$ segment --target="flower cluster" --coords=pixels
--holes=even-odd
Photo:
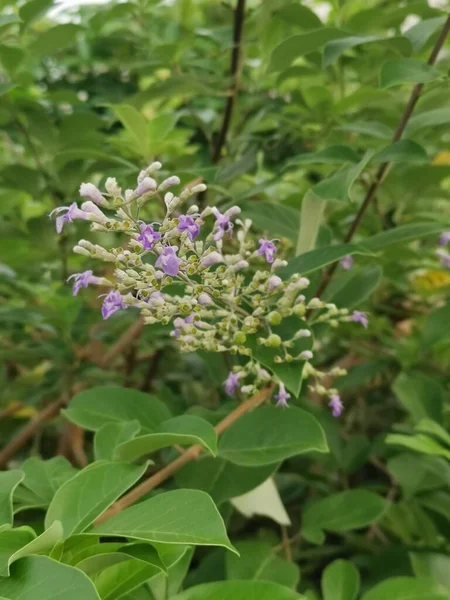
[[[74,252],[90,258],[96,258],[114,265],[113,280],[94,276],[92,270],[72,275],[74,295],[90,284],[111,288],[103,299],[102,316],[107,319],[116,312],[131,307],[137,308],[147,324],[173,324],[172,334],[182,351],[204,350],[214,352],[227,352],[245,357],[243,364],[233,368],[224,385],[226,394],[251,394],[274,378],[259,362],[255,348],[273,350],[275,363],[298,362],[300,369],[314,357],[312,351],[301,346],[312,336],[310,326],[315,322],[326,322],[335,327],[341,321],[356,321],[367,327],[367,316],[360,312],[349,313],[317,298],[307,299],[303,293],[309,285],[309,280],[297,273],[283,279],[281,271],[288,263],[277,256],[277,240],[260,239],[257,243],[250,233],[251,220],[240,218],[240,207],[232,206],[221,211],[216,207],[208,207],[201,211],[192,201],[193,197],[207,188],[203,183],[187,187],[177,195],[167,189],[179,186],[180,180],[177,176],[168,177],[158,184],[155,178],[162,165],[156,161],[139,174],[135,189],[122,191],[114,178],[107,178],[104,194],[92,183],[82,183],[79,194],[86,200],[78,207],[77,203],[55,209],[57,233],[76,218],[89,221],[93,231],[122,233],[127,239],[124,246],[108,250],[82,238],[74,248]],[[165,207],[165,216],[158,222],[143,221],[140,214],[145,204],[154,197]],[[340,414],[342,406],[335,390],[326,390],[334,416]],[[285,407],[290,396],[281,381],[275,398],[279,406]],[[287,331],[280,332],[284,324],[288,324]]]

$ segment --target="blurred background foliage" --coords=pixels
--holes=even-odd
[[[93,266],[70,250],[86,229],[84,223],[72,225],[59,238],[47,216],[53,208],[77,201],[79,184],[86,180],[102,186],[107,176],[115,176],[123,187],[132,187],[137,172],[155,158],[185,183],[203,179],[209,187],[201,202],[225,207],[236,202],[264,235],[280,238],[287,251],[294,253],[305,193],[344,165],[357,165],[367,150],[372,153],[368,166],[343,191],[332,185],[317,245],[341,243],[379,163],[387,156],[394,164],[357,232],[356,242],[406,224],[450,223],[450,44],[445,44],[435,68],[417,75],[417,61],[424,65],[446,19],[449,6],[434,7],[424,1],[347,0],[330,3],[249,0],[246,5],[239,73],[230,72],[235,2],[204,0],[110,2],[55,11],[52,0],[0,1],[0,295],[1,445],[49,403],[95,385],[115,384],[158,393],[177,415],[188,409],[202,415],[227,409],[220,386],[229,367],[222,356],[180,355],[163,328],[146,327],[110,360],[108,353],[136,321],[132,310],[101,322],[100,301],[92,289],[73,299],[67,276]],[[292,554],[302,570],[302,589],[318,599],[320,573],[332,557],[351,558],[366,575],[366,587],[392,575],[432,575],[450,592],[449,456],[450,272],[436,258],[437,235],[398,244],[374,256],[358,255],[350,272],[339,269],[326,295],[337,304],[369,311],[371,319],[368,331],[348,326],[321,336],[316,356],[320,366],[343,365],[349,374],[334,382],[347,406],[342,421],[335,422],[306,388],[301,403],[308,406],[325,427],[332,454],[288,460],[276,476],[279,490],[293,520],[294,532],[299,528],[299,509],[309,499],[360,486],[379,492],[395,503],[382,521],[363,532],[333,533],[322,546],[292,543]],[[42,428],[14,460],[33,454],[62,454],[77,462],[62,418]],[[269,520],[234,518],[231,535],[277,544],[278,532]],[[411,143],[394,148],[389,144],[414,82],[427,82],[405,136]],[[199,556],[190,575],[192,584],[225,575],[222,550]],[[235,103],[225,145],[219,146],[225,108],[232,94]],[[162,207],[151,205],[147,213],[156,219]],[[96,234],[99,244],[111,244],[111,238]],[[317,288],[321,273],[310,277]]]

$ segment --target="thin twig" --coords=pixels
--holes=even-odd
[[[197,459],[203,448],[197,444],[189,448],[181,455],[144,481],[120,499],[96,520],[96,524],[103,523],[114,515],[120,512],[140,499],[168,479],[183,467],[190,462]],[[220,435],[242,416],[248,412],[263,404],[272,391],[272,385],[262,390],[241,404],[224,418],[215,428],[217,435]]]
[[[373,200],[378,190],[385,179],[391,168],[392,163],[388,162],[384,162],[380,166],[376,174],[375,179],[368,190],[364,200],[360,207],[355,219],[352,223],[345,238],[346,243],[350,242],[353,238],[359,226],[368,207]],[[416,84],[412,91],[408,102],[403,112],[399,123],[391,141],[394,143],[400,140],[402,136],[424,87],[423,83]],[[449,15],[437,40],[428,60],[428,65],[434,64],[443,45],[450,31],[450,17]],[[339,263],[335,262],[325,274],[317,291],[316,294],[319,298],[327,288],[336,270]]]
[[[11,402],[9,405],[0,411],[0,419],[6,418],[12,416],[21,410],[24,406],[21,402]]]
[[[289,537],[287,528],[285,525],[281,525],[281,531],[282,545],[286,560],[290,562],[292,562],[293,561],[291,545],[291,541]]]

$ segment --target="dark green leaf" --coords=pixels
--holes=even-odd
[[[380,88],[387,88],[398,85],[405,84],[426,83],[441,78],[442,74],[434,67],[418,60],[405,58],[388,61],[382,65],[380,76]]]
[[[421,420],[427,418],[435,419],[439,423],[442,419],[443,402],[444,401],[442,388],[436,380],[418,373],[411,374],[401,373],[394,382],[393,389],[397,397],[406,410],[409,412],[414,422],[417,423]]]
[[[338,244],[340,245],[330,246],[319,248],[298,256],[291,260],[287,266],[279,270],[278,273],[282,278],[286,278],[296,273],[304,275],[322,268],[327,265],[337,261],[347,255],[360,254],[364,254],[368,253],[364,247],[353,244]],[[365,247],[367,248],[367,241],[365,241]]]
[[[307,600],[305,597],[283,586],[274,583],[264,582],[234,581],[205,584],[191,588],[174,597],[173,600],[246,600],[253,598],[260,600]]]
[[[360,586],[360,578],[358,570],[351,562],[344,560],[334,560],[325,570],[323,574],[321,583],[324,600],[356,600]]]
[[[411,577],[396,577],[384,581],[375,586],[362,597],[362,600],[385,600],[389,599],[402,600],[448,600],[448,595],[444,590],[440,591],[439,586],[429,579],[415,579]]]
[[[24,473],[19,470],[11,470],[9,471],[0,473],[0,525],[13,523],[13,495],[16,488],[24,478]]]
[[[446,21],[447,16],[443,16],[424,20],[418,23],[406,31],[404,35],[409,39],[413,47],[413,52],[418,52],[425,44],[428,40],[430,36],[443,27]]]
[[[394,162],[425,163],[429,162],[427,154],[423,147],[416,143],[410,140],[405,139],[397,141],[374,155],[373,160],[375,162]]]

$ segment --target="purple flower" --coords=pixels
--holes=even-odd
[[[151,250],[156,242],[161,238],[161,234],[159,232],[155,231],[152,225],[148,225],[144,223],[140,223],[140,234],[137,239],[137,241],[141,242],[145,250]]]
[[[368,320],[367,313],[359,311],[354,311],[350,317],[353,322],[356,322],[362,324],[364,328],[367,328],[368,324]]]
[[[79,190],[80,196],[81,196],[98,204],[104,204],[105,201],[101,193],[97,187],[91,183],[81,183]]]
[[[228,396],[233,396],[238,389],[240,389],[239,378],[238,374],[231,372],[230,372],[227,378],[224,383],[224,387],[225,391]]]
[[[89,284],[95,284],[100,285],[102,282],[101,278],[94,276],[92,270],[88,270],[81,273],[77,273],[70,276],[67,281],[74,279],[73,290],[73,296],[77,296],[79,292],[82,287],[88,287]]]
[[[265,239],[259,239],[260,247],[257,252],[261,255],[264,255],[267,262],[270,264],[274,262],[274,257],[277,252],[277,249],[273,242]]]
[[[194,314],[192,314],[184,318],[179,317],[174,320],[174,325],[175,327],[173,333],[174,337],[179,338],[184,332],[185,327],[186,329],[186,325],[192,324],[194,321]]]
[[[123,299],[119,291],[112,290],[106,296],[103,302],[102,309],[102,316],[104,320],[108,319],[111,315],[119,310],[127,308],[127,305],[123,301]]]
[[[187,230],[188,237],[192,242],[198,236],[200,229],[199,225],[195,222],[192,216],[186,215],[181,215],[179,218],[178,231],[182,232]]]
[[[287,408],[288,406],[287,400],[292,396],[286,391],[284,384],[280,383],[279,385],[279,389],[278,394],[274,397],[277,401],[277,405],[278,407]]]
[[[450,241],[450,231],[446,231],[441,234],[439,240],[439,244],[440,246],[444,246],[448,244]]]
[[[51,212],[49,216],[51,217],[55,214],[59,214],[65,212],[65,214],[56,217],[56,230],[58,234],[60,234],[66,222],[72,223],[74,219],[80,219],[89,220],[89,214],[84,211],[79,209],[75,201],[69,207],[63,206],[56,208]]]
[[[178,275],[179,270],[179,266],[183,261],[175,254],[178,250],[178,246],[169,246],[164,248],[159,257],[155,263],[155,267],[161,267],[166,274],[173,277]]]
[[[343,411],[344,407],[341,400],[339,395],[335,394],[331,396],[331,399],[329,403],[329,407],[331,408],[333,417],[339,417]]]
[[[353,264],[353,257],[350,255],[346,255],[340,260],[340,264],[344,270],[349,270],[352,268]]]
[[[440,264],[445,267],[450,268],[450,254],[447,252],[443,250],[440,249],[436,251],[436,253],[440,260]]]

